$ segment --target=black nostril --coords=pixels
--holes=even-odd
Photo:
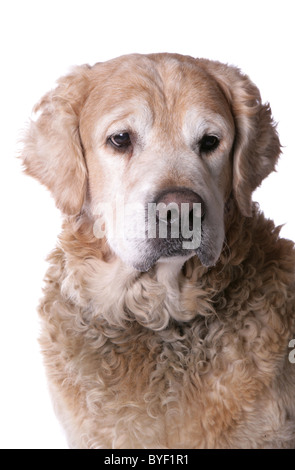
[[[200,211],[196,211],[193,209],[190,210],[189,215],[189,229],[192,230],[194,229],[194,223],[195,217],[200,217],[201,219],[201,223],[203,223],[205,216],[205,210],[204,203],[201,203],[201,209]]]

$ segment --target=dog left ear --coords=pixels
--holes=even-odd
[[[233,193],[243,215],[250,217],[252,213],[252,193],[261,183],[275,168],[280,152],[280,143],[269,105],[262,104],[260,93],[258,89],[247,76],[242,74],[239,69],[216,62],[203,59],[199,59],[196,63],[200,66],[216,80],[228,101],[232,112],[236,128],[236,134],[234,146],[233,165]]]

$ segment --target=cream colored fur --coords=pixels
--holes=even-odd
[[[295,365],[289,361],[289,341],[295,337],[295,255],[293,242],[279,238],[279,232],[251,200],[251,193],[273,169],[280,152],[280,145],[268,104],[263,106],[256,86],[237,69],[214,62],[170,54],[157,54],[148,56],[131,55],[91,67],[78,67],[68,76],[60,80],[57,88],[45,96],[37,107],[40,115],[27,134],[23,158],[26,171],[48,187],[64,215],[64,223],[57,247],[48,258],[50,264],[45,281],[44,295],[39,308],[42,324],[41,344],[54,405],[67,434],[70,447],[78,448],[295,448]],[[146,202],[162,190],[172,186],[187,187],[201,194],[207,208],[204,225],[204,241],[200,255],[162,257],[153,261],[153,249],[144,241],[111,241],[107,236],[98,240],[93,232],[99,202],[111,202],[114,208],[117,193],[128,202]],[[195,143],[204,132],[220,133],[220,145],[214,153],[205,157],[196,150]],[[108,135],[127,130],[135,136],[133,146],[123,154],[109,147]],[[139,270],[136,264],[144,261],[147,269]]]

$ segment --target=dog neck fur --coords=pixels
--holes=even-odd
[[[78,309],[78,315],[83,317],[81,321],[86,322],[97,320],[104,321],[113,326],[125,328],[128,323],[136,321],[143,326],[153,330],[158,331],[166,328],[171,320],[182,321],[188,321],[195,317],[196,310],[194,305],[188,306],[183,303],[183,285],[188,283],[183,274],[182,268],[187,258],[183,257],[174,257],[160,260],[148,272],[142,273],[122,262],[122,260],[110,251],[105,241],[92,238],[89,220],[83,216],[79,221],[69,220],[64,226],[64,230],[60,237],[60,248],[50,257],[51,264],[54,258],[59,258],[54,264],[64,265],[60,280],[60,291],[66,302],[71,301]],[[200,266],[201,271],[205,270]]]

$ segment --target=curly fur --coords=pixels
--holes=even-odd
[[[39,311],[44,322],[41,340],[48,374],[58,412],[71,437],[70,446],[90,448],[106,447],[189,448],[258,448],[295,447],[294,366],[287,361],[288,344],[295,321],[294,247],[290,241],[279,239],[279,230],[256,209],[252,219],[241,216],[232,201],[229,216],[230,221],[225,245],[219,261],[213,269],[202,268],[196,257],[188,261],[176,278],[159,281],[159,267],[142,274],[131,272],[117,259],[108,262],[98,241],[91,239],[91,227],[87,238],[84,217],[65,223],[59,246],[49,257],[51,266],[47,274],[45,292]],[[81,227],[83,227],[83,247],[81,251]]]
[[[234,89],[243,78],[239,73],[219,64],[200,61],[210,74],[214,73],[230,103],[236,120],[237,133],[235,143],[236,152],[233,185],[224,207],[225,240],[217,263],[211,267],[204,267],[196,255],[181,266],[157,262],[148,272],[140,272],[122,261],[110,248],[107,240],[94,238],[93,221],[87,205],[81,208],[82,193],[85,199],[85,170],[81,170],[82,161],[87,145],[81,150],[80,136],[75,131],[70,151],[80,163],[80,170],[66,176],[60,170],[52,186],[47,177],[54,178],[50,165],[57,169],[62,158],[61,127],[57,138],[58,157],[43,170],[41,181],[49,187],[66,215],[57,248],[48,258],[50,266],[45,279],[44,295],[39,308],[42,324],[41,342],[49,383],[57,413],[67,432],[70,447],[80,448],[295,448],[295,365],[288,360],[288,344],[295,335],[295,254],[293,242],[279,238],[279,229],[261,213],[257,205],[251,203],[251,192],[272,169],[279,150],[276,134],[268,132],[271,120],[269,108],[258,103],[257,92],[251,85],[243,104],[237,102]],[[24,161],[28,172],[37,178],[42,159],[51,159],[44,143],[46,117],[44,113],[30,131]],[[90,69],[84,68],[77,96],[86,95],[90,88],[81,85]],[[254,121],[249,125],[249,113],[244,108],[252,100]],[[82,105],[72,98],[76,120]],[[31,157],[37,138],[40,150],[37,156]],[[233,86],[226,84],[225,74],[230,75]],[[253,164],[244,158],[246,154],[255,160]],[[69,114],[63,114],[63,123],[69,120]]]

